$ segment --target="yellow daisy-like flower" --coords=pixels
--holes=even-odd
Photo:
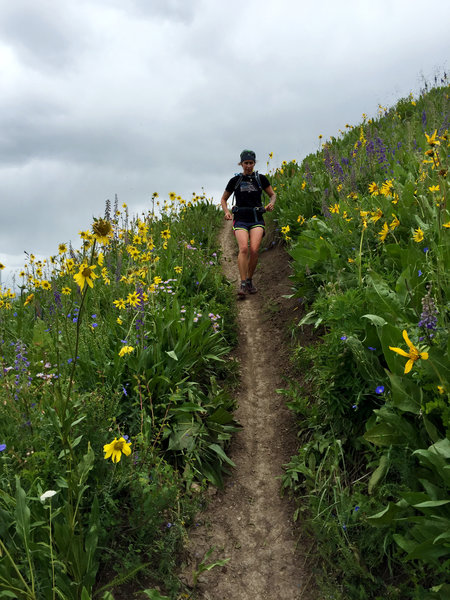
[[[67,253],[67,248],[66,244],[62,243],[60,245],[59,243],[58,250],[60,255],[65,253],[66,251]]]
[[[391,230],[393,230],[400,225],[400,222],[394,213],[393,215],[392,213],[393,219],[389,226]]]
[[[425,132],[425,136],[427,140],[427,143],[432,147],[437,146],[435,145],[440,145],[440,141],[436,139],[437,134],[437,130],[435,130],[433,134],[430,136],[428,136]]]
[[[335,205],[329,206],[329,210],[330,212],[335,214],[339,214],[340,208],[339,204],[337,203],[333,204]]]
[[[94,272],[97,265],[88,266],[87,264],[82,264],[78,273],[74,275],[74,279],[80,288],[80,291],[83,291],[85,284],[88,284],[93,289],[93,280],[98,277]]]
[[[122,319],[119,317],[116,319],[116,322],[120,325],[124,324],[123,323]]]
[[[114,463],[118,463],[121,459],[122,453],[128,456],[131,454],[131,442],[127,442],[123,437],[118,438],[120,439],[115,438],[110,444],[104,444],[103,450],[105,454],[104,458],[106,461],[109,457]]]
[[[290,230],[290,226],[288,225],[281,227],[281,231],[282,235],[286,236],[289,232]]]
[[[435,192],[440,191],[440,186],[438,185],[433,185],[428,188],[430,192]]]
[[[304,181],[302,181],[301,188],[303,191],[306,187],[306,184],[307,186],[305,179]]]
[[[29,295],[28,295],[24,303],[24,307],[25,306],[32,302],[34,298],[34,294],[32,293]]]
[[[65,267],[68,273],[72,273],[75,267],[75,263],[74,259],[70,258],[71,259],[67,259],[65,263]]]
[[[153,279],[155,285],[157,285],[161,283],[162,282],[162,278],[158,276],[155,276]]]
[[[305,218],[301,215],[299,215],[297,219],[297,222],[301,225],[303,225],[305,222]]]
[[[448,228],[450,228],[450,219],[449,221],[443,224],[443,227]]]
[[[123,346],[119,352],[119,356],[122,357],[127,354],[129,354],[133,352],[134,351],[134,347],[130,346]]]
[[[169,193],[169,197],[173,202],[176,198],[177,194],[174,192],[171,192]]]
[[[384,242],[390,230],[386,222],[385,222],[381,230],[381,231],[377,232],[380,237],[380,241],[383,242]]]
[[[139,294],[135,291],[133,293],[129,293],[127,297],[127,302],[130,306],[135,307],[140,303],[140,298]]]
[[[386,197],[392,196],[393,190],[394,189],[393,182],[392,180],[386,180],[382,185],[380,190],[381,194],[385,196]]]
[[[126,308],[126,304],[124,299],[120,298],[121,299],[115,300],[114,299],[113,304],[119,309],[124,309]]]
[[[413,236],[413,240],[417,243],[421,242],[424,238],[424,234],[420,227],[418,227],[414,232]]]
[[[371,182],[373,183],[369,184],[369,191],[373,197],[380,194],[380,190],[376,182]]]
[[[161,238],[166,241],[168,241],[169,240],[171,236],[170,234],[170,230],[168,229],[161,231]]]
[[[177,274],[181,274],[183,269],[182,268],[181,266],[175,266],[174,269]]]
[[[51,283],[49,281],[45,280],[44,279],[41,283],[41,288],[45,290],[50,290],[51,288]]]
[[[71,289],[68,287],[63,287],[61,291],[63,295],[70,295],[71,293]]]
[[[405,365],[404,374],[406,374],[410,372],[414,364],[418,359],[427,360],[428,358],[428,352],[420,352],[412,343],[409,338],[406,330],[403,330],[402,334],[405,341],[409,348],[409,351],[407,352],[400,348],[388,346],[390,350],[400,355],[409,359]]]
[[[376,210],[378,211],[371,211],[371,215],[370,220],[375,223],[376,222],[383,216],[383,213],[381,209],[380,208]]]

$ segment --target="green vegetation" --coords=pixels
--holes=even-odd
[[[220,270],[217,237],[223,215],[203,198],[196,197],[190,203],[175,197],[163,206],[159,219],[152,212],[130,220],[126,206],[106,206],[105,216],[94,221],[91,231],[79,232],[84,242],[78,251],[61,242],[58,254],[41,263],[31,255],[20,277],[19,291],[1,290],[0,305],[0,598],[87,600],[91,598],[112,599],[111,588],[143,573],[170,598],[180,597],[181,585],[175,576],[175,562],[192,517],[199,508],[201,493],[208,483],[221,487],[223,474],[232,464],[226,453],[227,442],[238,427],[233,417],[234,401],[222,382],[233,373],[226,356],[236,337],[231,291]],[[162,597],[155,589],[146,591],[152,597]]]
[[[449,89],[446,85],[400,101],[393,109],[380,108],[378,119],[364,119],[362,124],[323,144],[321,151],[307,157],[300,166],[294,161],[277,170],[273,179],[278,195],[278,222],[292,258],[294,295],[305,305],[305,316],[292,328],[298,341],[305,326],[314,329],[319,341],[304,348],[299,341],[294,352],[294,362],[303,373],[303,385],[293,382],[285,394],[298,419],[300,448],[287,466],[282,486],[298,500],[296,516],[306,522],[316,542],[315,549],[323,564],[322,587],[325,597],[347,599],[442,599],[450,597],[450,399],[449,320],[450,211],[448,207]]]

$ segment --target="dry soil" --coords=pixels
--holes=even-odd
[[[234,357],[240,363],[240,385],[238,391],[236,417],[243,427],[234,437],[228,453],[236,465],[223,490],[214,492],[205,512],[198,516],[196,526],[191,529],[187,548],[188,564],[183,576],[188,582],[192,572],[210,548],[216,548],[210,560],[230,558],[226,566],[213,568],[201,575],[194,596],[200,600],[311,600],[316,597],[311,587],[313,583],[306,559],[309,543],[301,533],[301,525],[293,525],[293,507],[287,498],[280,494],[280,479],[283,473],[283,466],[296,450],[296,436],[293,417],[285,405],[284,397],[276,391],[286,385],[284,376],[289,370],[288,348],[285,325],[297,316],[296,300],[282,297],[291,294],[288,256],[280,246],[275,245],[262,252],[254,280],[258,293],[238,302],[239,343]],[[226,222],[222,235],[223,267],[226,277],[237,287],[237,250],[230,222]]]

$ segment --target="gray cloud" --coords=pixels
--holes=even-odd
[[[263,171],[269,152],[274,152],[274,166],[292,158],[299,160],[319,148],[318,136],[334,136],[349,123],[360,123],[362,113],[376,114],[378,103],[389,104],[421,87],[420,74],[432,76],[448,57],[447,25],[450,8],[447,2],[436,0],[433,11],[425,10],[418,0],[385,1],[353,0],[341,4],[328,0],[316,5],[290,0],[270,0],[266,3],[210,0],[80,0],[76,4],[68,0],[16,0],[0,7],[0,166],[0,261],[4,263],[26,250],[47,255],[54,253],[59,241],[77,240],[78,230],[87,228],[92,217],[103,213],[105,200],[116,194],[134,210],[145,210],[154,191],[166,196],[171,189],[187,198],[203,189],[218,200],[229,177],[236,171],[239,153],[243,147],[255,148]],[[426,47],[417,42],[432,31],[433,42]]]

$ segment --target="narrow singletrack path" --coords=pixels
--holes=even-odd
[[[299,533],[295,528],[292,518],[293,506],[280,493],[282,467],[295,451],[296,442],[293,418],[281,395],[276,390],[284,385],[283,377],[288,359],[280,320],[295,309],[293,302],[281,297],[290,292],[288,258],[281,248],[275,248],[262,253],[254,280],[259,292],[238,302],[239,344],[234,358],[240,362],[240,386],[238,392],[236,417],[243,427],[235,436],[228,453],[236,465],[223,490],[214,494],[206,511],[199,516],[200,521],[190,532],[188,548],[190,568],[195,567],[211,547],[216,548],[208,563],[223,557],[231,560],[223,567],[216,567],[200,576],[195,598],[202,600],[306,600],[310,598],[304,586],[309,578],[305,572],[303,551],[298,546]],[[228,221],[222,233],[223,267],[226,277],[237,285],[236,243]]]

